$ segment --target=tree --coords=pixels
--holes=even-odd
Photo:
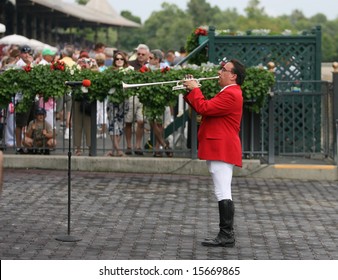
[[[247,7],[246,6],[245,10],[247,14],[248,19],[259,19],[267,17],[266,12],[265,14],[264,8],[259,8],[260,1],[258,0],[250,0]]]
[[[218,6],[213,7],[208,3],[204,0],[189,0],[191,1],[187,3],[188,10],[187,8],[187,13],[192,17],[193,21],[193,23],[195,27],[208,24],[209,25],[214,25],[215,21],[214,19],[217,14],[221,13],[221,11]]]
[[[163,3],[162,6],[162,10],[157,12],[153,12],[149,19],[145,22],[144,27],[144,31],[147,36],[146,42],[150,48],[157,48],[165,50],[173,49],[177,51],[180,47],[185,45],[186,38],[193,28],[193,22],[192,17],[181,10],[178,6],[173,4]]]
[[[77,3],[81,5],[85,5],[90,1],[88,0],[76,0]]]
[[[296,26],[298,22],[303,20],[306,19],[306,18],[303,13],[302,11],[295,9],[297,10],[292,11],[291,15],[289,17],[291,23],[295,26]]]
[[[239,31],[238,30],[238,21],[240,17],[241,17],[237,11],[238,10],[234,8],[232,9],[227,9],[224,11],[219,11],[221,12],[215,14],[214,17],[214,22],[216,23],[213,25],[222,30],[229,30],[233,32]]]
[[[336,21],[328,21],[324,24],[322,26],[322,61],[328,61],[332,62],[334,61],[338,61],[338,47],[337,43],[338,39],[338,19],[334,20]]]
[[[117,41],[115,42],[118,49],[127,50],[131,50],[135,48],[138,44],[142,42],[142,43],[145,42],[147,36],[146,35],[143,28],[127,28],[119,27],[118,30]],[[125,18],[138,23],[141,24],[141,20],[140,17],[135,16],[129,11],[121,11],[121,15]]]

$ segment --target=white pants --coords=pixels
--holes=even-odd
[[[214,190],[217,201],[228,199],[232,200],[231,186],[233,171],[233,166],[235,165],[230,164],[220,161],[207,161],[207,165],[210,173],[212,177],[214,185]]]

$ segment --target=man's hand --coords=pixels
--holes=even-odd
[[[198,88],[199,86],[199,84],[197,80],[193,78],[193,76],[189,74],[190,75],[186,75],[184,81],[183,80],[183,85],[185,86],[187,91],[190,91],[194,89],[194,88]]]

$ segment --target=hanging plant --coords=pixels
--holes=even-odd
[[[188,53],[192,52],[194,50],[200,45],[200,40],[198,39],[202,36],[207,36],[208,34],[207,28],[201,27],[199,27],[194,30],[188,37],[186,43],[186,49]],[[207,62],[208,60],[208,56],[207,47],[204,48],[204,49],[193,57],[189,59],[189,63],[200,65]]]

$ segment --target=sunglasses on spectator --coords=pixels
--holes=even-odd
[[[124,60],[123,58],[115,58],[115,60],[125,61]]]
[[[138,56],[145,56],[147,54],[143,53],[137,53]]]

